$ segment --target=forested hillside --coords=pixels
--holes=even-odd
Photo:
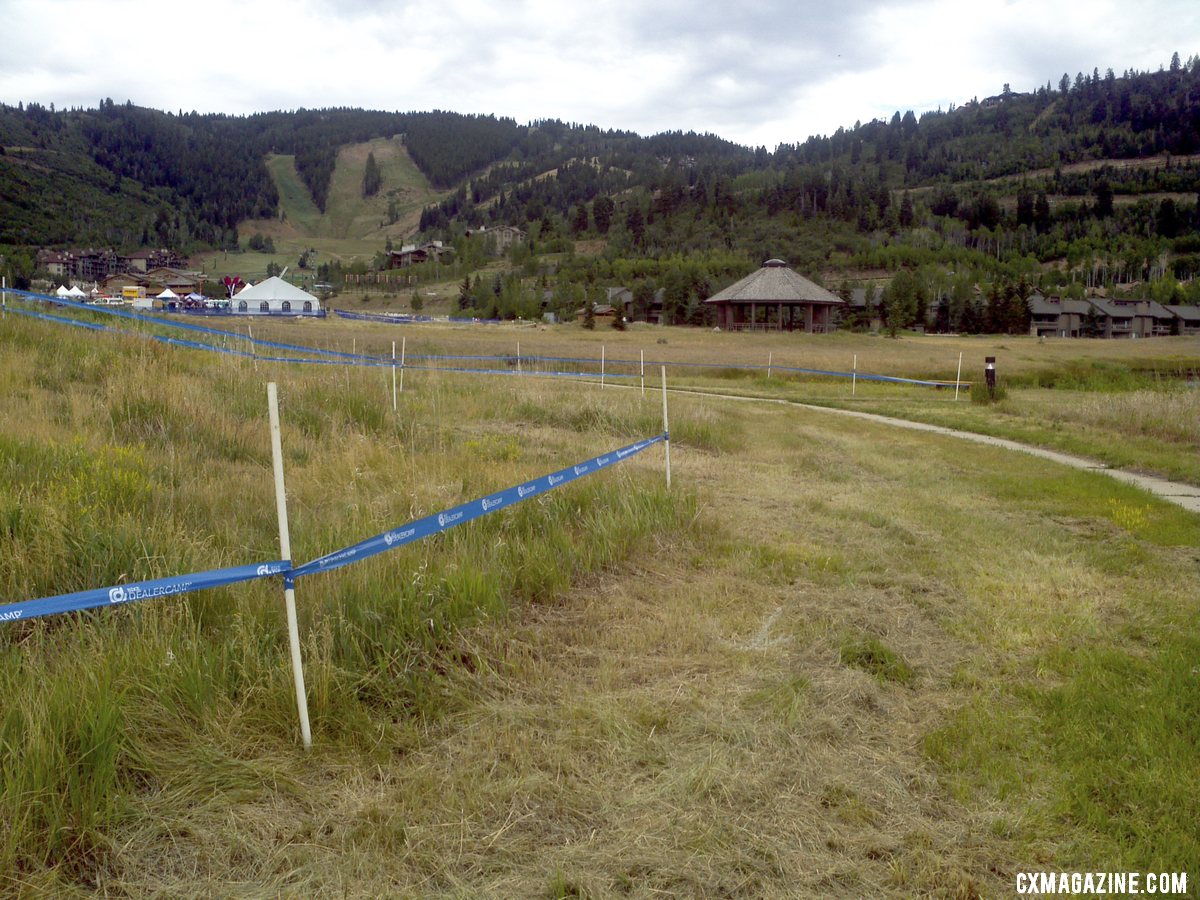
[[[1089,286],[1151,281],[1163,298],[1177,298],[1200,268],[1200,57],[1176,58],[1157,72],[1078,72],[1025,93],[1010,91],[919,116],[910,111],[769,150],[739,146],[713,135],[670,133],[648,137],[551,119],[520,125],[510,119],[443,112],[381,112],[345,108],[264,113],[243,117],[160,112],[105,100],[95,109],[55,111],[36,104],[0,108],[0,244],[28,246],[103,243],[119,246],[235,247],[238,223],[277,214],[279,198],[264,161],[272,154],[290,155],[318,211],[325,211],[339,148],[400,135],[411,158],[433,185],[451,193],[420,216],[421,236],[455,241],[467,228],[500,223],[522,226],[533,239],[523,254],[569,250],[584,238],[603,250],[598,258],[565,261],[560,270],[590,283],[624,259],[653,281],[676,260],[688,260],[691,302],[771,254],[827,279],[884,280],[900,268],[921,273],[921,284],[936,295],[953,292],[952,280],[1023,279],[1050,288],[1080,291]]]
[[[245,117],[161,112],[105,100],[96,109],[55,111],[36,104],[0,107],[0,201],[20,207],[20,215],[0,214],[0,244],[33,245],[101,242],[119,245],[237,246],[237,223],[274,214],[279,198],[264,162],[268,154],[295,155],[297,169],[318,208],[324,212],[339,147],[383,137],[404,134],[411,156],[435,185],[451,185],[512,151],[520,131],[513,120],[441,112],[393,113],[340,109],[263,113]],[[135,206],[100,224],[77,220],[73,231],[63,221],[57,197],[69,193],[74,210],[113,207],[103,196],[131,188]]]

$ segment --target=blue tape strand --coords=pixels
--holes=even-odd
[[[379,553],[447,530],[576,480],[636,454],[655,444],[670,439],[665,432],[536,479],[423,518],[324,556],[298,567],[292,567],[289,560],[260,563],[157,579],[36,599],[0,606],[0,622],[25,620],[44,616],[176,595],[282,574],[285,588],[292,588],[297,578],[332,570],[367,559]]]
[[[120,605],[136,601],[162,598],[193,591],[204,590],[250,580],[279,575],[290,569],[290,561],[273,561],[139,582],[31,600],[25,602],[0,606],[0,622],[23,620],[104,606]]]
[[[290,575],[294,578],[324,572],[328,572],[463,524],[580,478],[634,455],[657,443],[667,439],[667,434],[663,433],[497,493],[482,497],[409,523],[311,561],[293,569]]]

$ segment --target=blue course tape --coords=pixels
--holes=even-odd
[[[655,444],[670,439],[666,432],[500,492],[431,515],[324,556],[298,567],[292,567],[290,561],[273,561],[145,581],[37,599],[0,606],[0,622],[25,620],[44,616],[204,590],[260,578],[283,575],[285,587],[293,587],[296,578],[329,571],[364,560],[379,553],[447,530],[577,479],[634,455]]]
[[[23,298],[57,305],[166,327],[191,331],[224,338],[231,338],[241,343],[251,339],[238,333],[213,328],[188,322],[148,315],[127,310],[89,304],[63,298],[10,289],[8,292]],[[254,339],[252,343],[256,345],[352,360],[372,360],[380,358],[313,347]],[[198,345],[206,349],[221,349],[206,345]],[[247,317],[252,323],[253,317]]]
[[[273,561],[139,582],[26,601],[27,602],[0,606],[0,622],[30,619],[55,614],[158,598],[194,591],[209,589],[255,579],[279,575],[290,569],[290,561]]]
[[[636,454],[657,443],[668,439],[668,433],[663,433],[503,491],[480,498],[406,524],[304,564],[291,571],[292,578],[330,571],[466,523],[535,495],[541,494]]]

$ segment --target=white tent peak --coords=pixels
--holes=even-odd
[[[237,295],[239,299],[248,300],[265,300],[318,301],[317,297],[287,282],[278,276],[272,276],[256,285],[248,286]]]

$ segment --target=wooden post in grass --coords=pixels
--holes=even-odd
[[[670,445],[668,415],[666,377],[666,369],[664,364],[661,368],[662,388],[663,414],[663,431],[667,436],[664,442],[664,451],[665,467],[667,488],[669,489],[671,485]]]
[[[516,374],[519,376],[521,373],[521,358],[520,345],[519,340],[516,345]]]
[[[254,370],[257,371],[257,357],[254,345],[254,341],[252,333],[252,326],[248,323],[247,328],[248,332],[249,350],[253,360]]]
[[[396,344],[394,340],[392,343],[392,382],[393,404],[393,412],[397,411],[398,407],[397,400],[397,379],[396,356]]]
[[[601,368],[601,384],[602,388],[605,387],[605,347],[606,346],[602,345]]]
[[[284,575],[284,594],[290,651],[302,740],[305,748],[310,748],[312,743],[302,665],[294,589],[289,574]],[[291,554],[282,458],[281,437],[276,383],[272,382],[267,384],[277,513],[280,533],[281,557],[290,564]]]
[[[772,371],[773,357],[773,353],[769,353],[768,365],[767,370],[767,378],[770,379]]]
[[[961,380],[961,373],[963,353],[960,351],[958,362],[958,365],[956,377],[956,382],[955,401],[959,400],[959,395]]]
[[[404,375],[406,351],[406,337],[402,335],[400,366],[400,383],[399,388],[400,392],[403,392],[404,382]]]
[[[645,373],[644,352],[643,348],[640,352],[640,376],[642,397],[645,398]]]
[[[6,318],[7,288],[6,277],[0,277],[0,318]]]
[[[854,353],[852,371],[852,396],[856,396],[856,386],[857,364],[857,355]]]

